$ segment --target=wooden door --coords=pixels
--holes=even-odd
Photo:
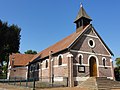
[[[89,61],[89,65],[90,75],[92,77],[97,77],[97,66],[96,59],[93,57],[91,57]]]

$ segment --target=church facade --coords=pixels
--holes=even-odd
[[[72,34],[61,40],[55,44],[40,52],[32,58],[29,64],[28,65],[28,78],[39,77],[37,78],[41,79],[45,77],[48,77],[49,82],[51,82],[51,77],[55,78],[54,79],[54,81],[63,81],[64,79],[64,77],[68,77],[68,82],[70,87],[71,87],[78,84],[79,82],[83,82],[84,81],[90,77],[105,77],[113,79],[114,77],[113,71],[113,67],[112,58],[113,54],[97,32],[91,23],[92,20],[88,15],[84,9],[82,5],[81,4],[80,10],[74,22],[76,25],[76,31]]]

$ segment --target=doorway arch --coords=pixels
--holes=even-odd
[[[89,69],[90,77],[97,77],[98,76],[97,71],[98,73],[97,68],[97,64],[98,66],[97,62],[98,64],[96,57],[92,56],[90,57],[89,58]]]

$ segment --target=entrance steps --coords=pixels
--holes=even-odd
[[[105,77],[91,77],[87,79],[87,80],[83,82],[79,85],[77,86],[83,88],[86,87],[84,88],[89,88],[91,90],[120,90],[120,82],[109,79]]]

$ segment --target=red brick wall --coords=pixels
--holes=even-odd
[[[17,77],[18,78],[22,77],[22,78],[26,79],[27,77],[26,78],[27,68],[25,67],[19,67],[15,68],[12,68],[10,72],[10,78],[13,77]]]

